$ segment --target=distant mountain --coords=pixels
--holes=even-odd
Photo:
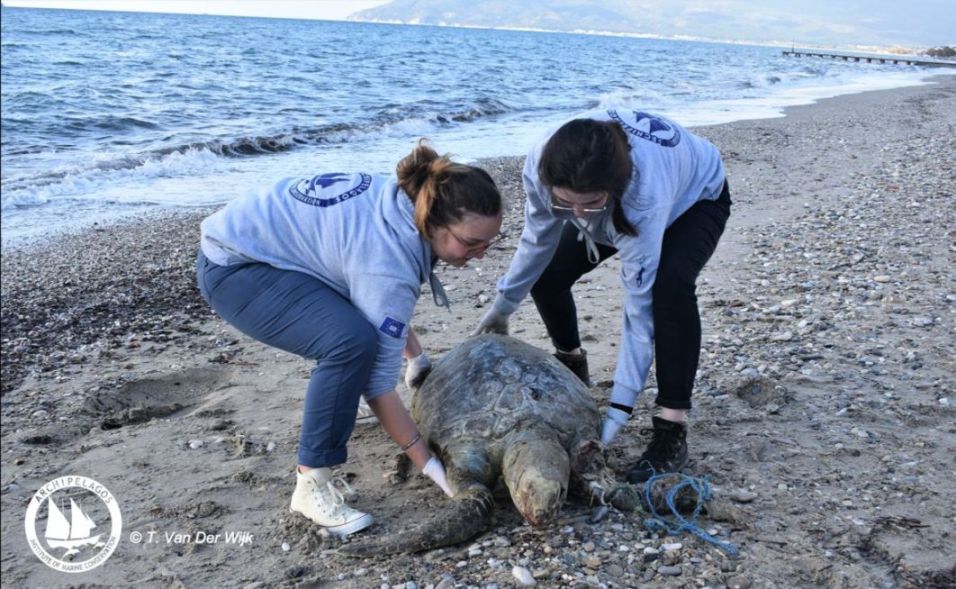
[[[350,19],[395,22],[407,24],[420,24],[498,28],[524,28],[563,31],[637,32],[656,34],[670,34],[652,11],[635,8],[644,4],[631,1],[606,1],[599,3],[572,0],[548,2],[528,0],[395,0],[387,4],[352,14]]]
[[[950,0],[922,0],[912,3],[883,0],[805,0],[796,4],[789,0],[722,0],[718,2],[702,2],[694,0],[517,0],[394,0],[386,4],[354,13],[349,18],[353,20],[416,24],[497,28],[539,29],[568,32],[575,31],[645,34],[657,36],[778,43],[891,46],[900,44],[914,46],[953,45],[954,38],[952,24]]]

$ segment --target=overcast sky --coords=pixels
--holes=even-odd
[[[932,46],[956,43],[956,4],[951,0],[610,0],[607,5],[632,7],[636,14],[655,19],[659,27],[674,33],[702,37],[756,41],[797,39],[806,43],[834,43],[889,46],[894,44]],[[104,10],[217,14],[247,16],[341,20],[358,11],[389,3],[387,0],[58,0],[3,0],[6,6],[20,6]],[[553,2],[541,1],[542,9],[555,5],[574,6],[575,10],[585,10],[589,0],[557,0]],[[604,5],[603,0],[593,0],[596,6]]]
[[[3,0],[3,5],[12,6],[96,10],[133,11],[166,13],[205,14],[331,20],[342,20],[354,12],[388,3],[389,0],[203,0],[196,1],[191,0]]]

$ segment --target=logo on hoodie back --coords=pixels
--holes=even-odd
[[[614,110],[609,110],[608,114],[611,119],[619,124],[628,132],[638,137],[658,144],[664,147],[674,147],[680,143],[681,137],[679,130],[667,121],[662,118],[644,112],[632,111],[623,115]]]
[[[327,173],[308,179],[304,179],[291,186],[289,190],[291,195],[296,199],[308,205],[320,207],[327,207],[335,205],[355,197],[368,190],[372,180],[371,176],[365,173],[355,174]]]

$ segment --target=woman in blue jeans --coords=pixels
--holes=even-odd
[[[297,481],[290,508],[338,535],[349,535],[372,524],[371,516],[347,506],[330,468],[344,463],[360,397],[364,396],[385,430],[417,466],[447,494],[452,495],[441,460],[431,454],[395,389],[403,356],[407,357],[406,383],[420,385],[430,366],[409,325],[422,284],[428,280],[437,304],[448,306],[443,289],[432,271],[438,259],[458,267],[482,256],[499,230],[502,219],[500,194],[489,174],[478,168],[453,162],[421,143],[398,164],[396,177],[363,174],[326,173],[308,178],[288,178],[236,200],[203,221],[197,276],[202,296],[226,322],[263,343],[317,361],[307,388],[298,454]]]
[[[527,157],[523,178],[527,199],[524,231],[508,272],[498,282],[498,297],[475,331],[507,332],[508,317],[530,292],[556,349],[555,356],[586,383],[590,382],[585,352],[581,346],[571,285],[611,255],[620,254],[624,292],[623,328],[611,395],[602,430],[602,443],[609,444],[629,418],[655,355],[659,413],[653,417],[654,438],[627,475],[629,482],[644,482],[654,473],[678,471],[687,461],[686,423],[701,344],[701,327],[695,291],[698,274],[713,253],[730,213],[731,201],[720,154],[713,145],[666,118],[636,110],[610,108],[568,122],[546,136]]]

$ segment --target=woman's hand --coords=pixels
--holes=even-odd
[[[485,333],[495,333],[503,335],[508,335],[508,316],[499,312],[492,308],[487,312],[471,335],[473,336]]]
[[[610,444],[616,436],[618,432],[630,418],[630,414],[614,407],[610,407],[607,411],[603,422],[601,438],[601,443],[606,446]]]
[[[447,481],[446,472],[444,466],[438,457],[432,456],[426,464],[422,472],[437,484],[448,497],[453,497],[454,494]]]
[[[404,378],[404,382],[409,389],[416,389],[421,386],[425,379],[431,371],[432,365],[426,353],[423,352],[418,356],[408,359]]]
[[[418,389],[430,372],[432,367],[430,360],[421,345],[414,330],[409,326],[404,352],[404,356],[407,362],[404,380],[406,386],[410,389]]]

